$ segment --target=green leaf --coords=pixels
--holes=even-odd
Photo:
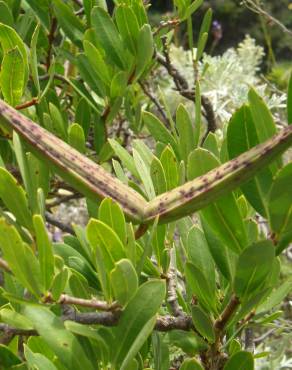
[[[58,357],[62,364],[70,369],[83,370],[85,368],[89,370],[93,370],[94,368],[87,358],[83,350],[76,337],[70,332],[66,330],[62,321],[50,311],[46,308],[38,306],[30,306],[28,305],[23,308],[24,315],[34,323],[34,327],[42,338],[55,353]]]
[[[287,110],[288,124],[292,124],[292,73],[291,73],[289,81],[287,97]]]
[[[114,344],[115,348],[115,352],[113,362],[119,369],[123,370],[127,369],[127,366],[135,356],[147,339],[153,329],[155,323],[156,317],[155,317],[165,297],[166,291],[164,282],[160,280],[151,280],[141,285],[135,294],[131,299],[124,310],[117,327],[113,331],[115,336],[115,340]]]
[[[56,134],[65,141],[66,141],[68,135],[67,132],[67,126],[61,113],[57,106],[50,102],[49,104],[49,108],[51,117],[53,123],[53,127]]]
[[[168,333],[168,335],[170,343],[175,345],[176,347],[180,348],[186,353],[191,356],[193,356],[207,349],[208,347],[207,343],[196,334],[193,332],[188,332],[180,330],[173,330]]]
[[[272,115],[270,111],[266,105],[262,97],[260,97],[254,89],[250,89],[248,96],[251,112],[252,117],[255,125],[257,134],[260,142],[263,142],[275,135],[277,131],[275,123]],[[281,160],[277,159],[277,163],[272,164],[270,167],[274,173],[281,165]]]
[[[98,212],[98,216],[99,220],[106,224],[114,230],[124,245],[126,244],[127,239],[125,218],[122,210],[119,204],[115,203],[111,198],[106,198],[100,204]]]
[[[193,294],[197,297],[201,305],[206,308],[206,310],[216,313],[217,312],[216,303],[216,297],[214,296],[214,292],[210,287],[209,282],[199,268],[198,268],[193,264],[187,261],[185,268],[186,279],[188,287]]]
[[[41,0],[43,1],[35,0],[26,0],[26,1],[33,10],[41,22],[48,31],[49,31],[50,27],[50,23],[49,8],[50,5],[49,0]]]
[[[22,362],[20,358],[13,353],[11,349],[2,344],[0,344],[0,367],[3,369],[9,369],[13,366],[20,364]]]
[[[14,21],[12,13],[7,3],[3,1],[1,1],[0,4],[0,23],[2,23],[8,26],[13,27]]]
[[[48,236],[45,225],[43,219],[40,215],[34,215],[33,220],[36,238],[36,241],[38,249],[38,257],[40,265],[41,277],[45,290],[49,289],[51,285],[54,274],[54,258],[52,245]]]
[[[243,105],[232,117],[228,125],[227,138],[227,143],[230,160],[245,152],[260,143],[257,133],[254,121],[249,106]],[[240,187],[249,202],[254,208],[258,212],[264,217],[267,217],[267,197],[273,180],[272,177],[272,173],[268,167],[258,172],[255,177]]]
[[[27,52],[26,47],[23,41],[14,29],[10,27],[0,23],[0,40],[1,44],[4,54],[8,53],[13,49],[17,47],[22,57],[22,61],[25,72],[24,73],[24,79],[23,85],[25,86],[28,79],[29,72],[28,63],[28,56]]]
[[[68,142],[71,146],[77,150],[82,153],[85,153],[86,149],[86,145],[84,132],[82,126],[76,123],[74,123],[70,125],[68,131]]]
[[[176,125],[179,135],[179,147],[181,155],[181,157],[184,161],[186,165],[187,164],[187,160],[189,155],[191,152],[195,147],[195,142],[194,133],[192,125],[191,118],[187,110],[184,105],[180,104],[177,110],[176,115]]]
[[[180,368],[180,370],[203,370],[203,368],[196,359],[185,359]]]
[[[249,352],[243,351],[239,351],[234,354],[226,363],[224,367],[224,370],[254,370],[254,362],[253,355]]]
[[[28,346],[24,344],[24,351],[25,359],[27,360],[27,364],[31,369],[35,369],[39,370],[43,369],[50,370],[58,370],[55,366],[48,358],[43,355],[39,353],[35,353],[30,350]]]
[[[65,328],[74,334],[78,335],[79,336],[88,338],[94,341],[97,346],[95,346],[95,350],[98,352],[98,356],[102,357],[103,361],[103,362],[107,363],[108,361],[109,353],[109,349],[105,339],[107,339],[103,333],[99,333],[99,331],[95,328],[94,328],[68,320],[64,322],[64,324]]]
[[[55,15],[62,29],[68,38],[75,44],[81,48],[82,44],[83,35],[85,31],[85,27],[78,17],[74,15],[73,10],[64,2],[60,0],[53,0]]]
[[[292,163],[290,163],[280,170],[277,174],[273,182],[270,194],[268,208],[270,225],[272,230],[279,235],[291,230],[292,224],[292,195],[291,191],[292,175]]]
[[[60,271],[60,272],[56,274],[52,282],[51,287],[51,291],[54,301],[58,301],[58,300],[63,292],[64,292],[67,282],[68,282],[69,272],[68,268],[65,268]]]
[[[190,17],[202,4],[204,0],[194,0],[194,1],[187,9],[184,15],[183,19],[186,19]]]
[[[93,67],[93,66],[89,61],[85,54],[81,53],[82,54],[78,54],[76,59],[77,61],[77,66],[80,74],[82,78],[97,95],[103,97],[103,98],[107,95],[107,91],[105,86],[104,85],[97,72]]]
[[[30,54],[30,63],[32,78],[35,86],[37,90],[37,94],[39,98],[41,94],[40,87],[38,71],[37,50],[37,45],[40,27],[40,24],[38,23],[33,33],[31,41]]]
[[[8,210],[13,213],[17,221],[22,225],[26,227],[30,230],[32,230],[32,216],[28,206],[26,195],[23,189],[17,182],[15,178],[4,168],[0,168],[0,197],[3,201]]]
[[[149,112],[143,112],[143,119],[147,128],[156,141],[159,141],[165,144],[170,144],[175,153],[178,154],[178,147],[176,141],[168,130],[158,118],[151,113]]]
[[[85,138],[87,138],[89,131],[91,120],[91,108],[87,102],[84,98],[81,98],[78,103],[75,114],[75,122],[82,126],[84,132]]]
[[[113,139],[110,139],[108,140],[113,149],[115,153],[119,158],[125,167],[138,179],[140,178],[140,177],[135,165],[134,160],[131,156],[127,151],[126,149],[121,146],[118,142]]]
[[[213,154],[215,155],[215,157],[219,158],[220,156],[218,145],[217,135],[212,132],[209,132],[203,144],[203,148],[209,151]],[[229,125],[228,126],[229,128]]]
[[[154,51],[154,44],[153,37],[150,25],[146,24],[140,29],[138,37],[137,54],[137,64],[135,74],[135,79],[137,80],[143,73],[148,65],[151,61],[153,57]]]
[[[275,288],[269,295],[267,299],[258,307],[257,308],[257,313],[263,312],[264,311],[266,312],[271,310],[278,305],[282,303],[285,298],[292,290],[292,280],[290,279],[288,280],[283,282],[280,286]]]
[[[137,171],[138,171],[140,177],[145,189],[145,191],[147,195],[150,200],[154,198],[155,196],[155,192],[154,188],[150,174],[150,170],[145,163],[138,152],[134,148],[133,150],[133,156]]]
[[[206,32],[208,34],[209,32],[212,20],[212,16],[213,14],[212,8],[209,8],[206,12],[203,19],[202,24],[200,28],[200,30],[198,40],[198,44],[199,46],[201,42],[202,43],[201,39]]]
[[[112,258],[112,260],[117,262],[121,259],[125,258],[125,250],[124,246],[116,232],[112,228],[102,221],[98,220],[91,219],[88,225],[88,239],[91,244],[94,248],[94,249],[98,247],[102,247],[102,249],[107,251]]]
[[[163,193],[167,191],[166,177],[165,174],[163,167],[160,160],[156,157],[153,157],[150,167],[150,174],[156,195],[162,194]]]
[[[3,252],[4,257],[13,273],[20,283],[38,298],[43,290],[40,277],[40,267],[38,261],[29,246],[23,242],[15,227],[10,225],[2,218],[0,221],[0,246]]]
[[[205,220],[216,235],[222,240],[224,244],[235,252],[238,253],[247,246],[247,236],[243,221],[234,196],[232,193],[219,198],[217,201],[206,207],[200,212],[201,217]],[[205,174],[220,165],[217,158],[207,150],[199,148],[193,151],[189,156],[188,169],[188,179],[190,180]]]
[[[132,297],[136,293],[138,286],[138,278],[135,270],[130,260],[126,259],[123,259],[115,264],[115,268],[111,272],[110,277],[112,289],[114,293],[115,298],[124,306]]]
[[[201,58],[203,54],[208,38],[208,33],[204,32],[206,33],[203,33],[199,41],[197,49],[196,58],[197,63]]]
[[[93,29],[94,27],[96,37],[99,43],[105,51],[107,57],[110,61],[121,69],[125,69],[125,54],[123,48],[123,44],[119,33],[116,27],[108,13],[104,9],[100,7],[94,7],[91,14],[91,18]]]
[[[111,75],[109,66],[106,63],[102,54],[92,43],[86,40],[84,40],[83,44],[85,53],[91,65],[95,71],[98,77],[106,86],[110,86],[111,80]]]
[[[194,225],[190,230],[187,237],[187,242],[186,249],[188,261],[190,262],[200,270],[208,283],[209,287],[212,292],[213,297],[215,297],[216,286],[215,277],[215,269],[214,265],[204,233],[196,226]]]
[[[213,343],[215,342],[215,334],[212,321],[211,320],[209,316],[198,306],[194,306],[191,308],[192,318],[193,322],[196,329],[204,338],[208,340],[208,342]]]
[[[23,94],[24,89],[24,85],[25,71],[23,59],[18,47],[15,48],[7,52],[4,56],[2,61],[0,79],[1,88],[3,95],[5,99],[10,105],[15,106],[18,104]]]
[[[243,300],[246,300],[250,296],[255,293],[263,287],[267,278],[268,278],[272,268],[275,256],[275,249],[271,241],[265,240],[254,244],[246,249],[240,254],[237,265],[234,284],[234,289],[237,296]]]
[[[121,35],[126,47],[130,50],[133,55],[136,55],[137,51],[137,44],[139,32],[139,26],[138,21],[135,14],[132,9],[126,5],[122,4],[115,8],[115,17],[120,35]]]
[[[168,145],[163,151],[160,158],[160,161],[164,170],[167,188],[168,191],[177,187],[179,183],[179,178],[177,161],[175,156],[172,150]]]
[[[10,309],[4,308],[0,310],[0,320],[5,323],[12,327],[24,330],[30,330],[34,329],[32,324],[26,317],[15,311],[13,311]]]
[[[235,267],[237,260],[237,255],[220,240],[208,225],[208,223],[202,219],[201,222],[204,230],[204,234],[206,239],[208,243],[209,249],[213,259],[222,275],[228,280],[226,281],[232,281],[235,273]]]

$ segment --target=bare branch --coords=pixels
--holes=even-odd
[[[63,224],[63,223],[56,219],[54,217],[51,212],[46,212],[45,214],[46,220],[48,223],[52,225],[57,227],[64,232],[74,235],[74,231],[71,227],[71,226]]]
[[[64,305],[75,305],[84,307],[93,308],[97,310],[106,311],[115,311],[121,309],[120,303],[116,302],[116,301],[110,304],[104,301],[99,300],[95,298],[90,299],[86,299],[70,296],[66,294],[62,294],[58,300],[57,302],[54,300],[51,294],[49,294],[44,297],[44,303],[57,303]]]

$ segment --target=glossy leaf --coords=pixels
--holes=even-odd
[[[180,368],[180,370],[203,370],[203,368],[200,364],[196,359],[185,359]]]
[[[116,299],[123,305],[127,303],[136,292],[138,287],[138,278],[135,269],[129,259],[123,259],[115,264],[115,268],[111,271],[110,278],[113,292]]]
[[[100,44],[104,50],[108,59],[117,66],[121,69],[125,69],[125,61],[122,41],[116,27],[108,13],[104,9],[100,7],[94,7],[91,14],[91,19],[92,25],[95,31],[95,34]]]
[[[28,346],[24,344],[24,352],[25,358],[27,361],[28,366],[33,369],[39,369],[54,370],[58,370],[55,366],[48,358],[43,355],[39,353],[35,353],[30,350]]]
[[[176,115],[176,125],[179,135],[179,147],[181,155],[181,157],[184,161],[186,165],[188,157],[190,153],[195,147],[195,141],[193,129],[190,115],[189,114],[185,107],[181,104],[180,104],[177,110]]]
[[[7,52],[4,56],[1,66],[0,83],[2,92],[5,99],[10,105],[15,106],[19,103],[23,93],[25,81],[25,71],[23,59],[18,47],[15,48]]]
[[[63,365],[69,368],[73,368],[77,370],[83,370],[85,366],[89,370],[94,370],[93,366],[87,358],[83,350],[76,337],[70,332],[66,330],[62,321],[54,314],[46,308],[38,306],[32,306],[26,305],[23,310],[26,317],[33,322],[35,328],[39,334],[53,351],[54,351]]]
[[[233,116],[229,122],[227,134],[227,141],[229,156],[232,159],[255,146],[260,142],[252,115],[249,106],[242,106]],[[257,173],[255,177],[247,183],[242,185],[241,188],[247,199],[257,212],[259,212],[263,217],[267,217],[267,198],[272,182],[272,173],[269,168],[265,168]]]
[[[140,29],[138,37],[137,54],[137,64],[135,74],[135,78],[138,79],[143,73],[148,65],[151,61],[153,57],[154,51],[154,43],[151,28],[148,24],[146,24]]]
[[[291,192],[292,174],[292,162],[279,171],[276,176],[273,183],[271,188],[268,207],[270,224],[273,231],[278,235],[283,234],[291,229],[292,225],[292,196]]]
[[[191,310],[193,323],[197,331],[206,339],[211,343],[214,343],[215,339],[215,334],[212,321],[211,320],[209,316],[198,306],[193,306]]]
[[[68,131],[68,142],[71,146],[77,150],[82,153],[85,153],[86,149],[86,145],[84,132],[82,127],[78,124],[76,123],[74,123],[70,125]]]
[[[114,230],[119,237],[123,244],[125,244],[127,239],[125,218],[123,213],[121,207],[110,198],[107,198],[102,201],[99,207],[98,216],[99,220],[106,224]]]
[[[4,345],[2,344],[0,344],[0,364],[1,368],[5,369],[9,369],[13,366],[20,364],[22,362],[20,358],[13,353],[13,351]]]
[[[17,182],[15,178],[4,168],[0,168],[0,197],[3,201],[6,206],[15,216],[18,222],[22,225],[26,227],[31,230],[32,228],[32,216],[28,206],[26,195],[23,189]]]
[[[74,16],[73,10],[64,2],[60,0],[53,0],[54,9],[55,11],[55,15],[64,32],[69,39],[75,44],[80,47],[82,44],[81,40],[83,39],[83,33],[85,32],[85,28],[79,18]]]
[[[143,119],[147,128],[152,136],[158,141],[159,141],[165,144],[170,144],[173,150],[174,150],[176,154],[178,151],[177,143],[169,131],[158,118],[151,113],[147,112],[143,112]]]
[[[201,305],[207,310],[215,313],[217,312],[216,303],[214,292],[210,287],[209,282],[199,268],[198,268],[193,264],[187,261],[185,269],[186,279],[188,287],[193,294],[197,297]]]
[[[40,277],[40,267],[38,261],[29,246],[23,242],[15,227],[10,225],[2,218],[0,221],[0,246],[3,252],[5,259],[16,278],[35,296],[39,296],[43,290]]]
[[[256,293],[259,289],[263,288],[266,280],[269,277],[275,256],[275,249],[271,241],[267,241],[258,242],[247,248],[239,255],[236,271],[234,285],[235,292],[241,299],[246,300],[251,295]]]
[[[40,266],[42,281],[45,289],[49,289],[51,284],[54,272],[54,258],[52,245],[49,239],[45,226],[43,219],[40,215],[33,215],[33,221],[35,230],[37,246],[38,246],[38,254]]]
[[[120,320],[118,327],[114,330],[116,351],[113,360],[116,365],[121,364],[119,368],[125,370],[127,366],[137,353],[153,329],[155,322],[155,317],[165,297],[165,286],[164,282],[156,280],[151,280],[141,285],[126,307]]]
[[[139,32],[139,25],[136,16],[131,7],[121,4],[116,8],[115,12],[115,16],[119,32],[124,42],[126,47],[131,51],[131,53],[135,55],[137,51],[137,43]]]
[[[254,370],[254,360],[252,355],[250,352],[240,351],[234,354],[226,363],[224,367],[224,370]]]

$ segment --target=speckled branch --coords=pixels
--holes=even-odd
[[[286,150],[292,143],[292,125],[287,127],[266,142],[253,148],[234,159],[198,178],[157,197],[148,203],[143,197],[131,188],[127,186],[107,172],[101,167],[46,130],[0,100],[0,124],[8,133],[11,138],[11,131],[15,130],[25,141],[33,152],[37,153],[54,168],[59,175],[84,195],[95,200],[109,197],[120,204],[128,218],[137,223],[143,224],[152,223],[158,215],[160,223],[170,222],[195,212],[211,203],[221,196],[234,189],[249,179],[260,169],[272,162],[275,158]]]

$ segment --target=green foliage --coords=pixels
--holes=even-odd
[[[2,271],[0,297],[0,368],[11,369],[139,369],[167,370],[171,367],[186,369],[253,369],[262,353],[254,355],[243,344],[244,331],[252,329],[260,332],[277,320],[282,320],[281,303],[291,290],[291,279],[286,278],[284,252],[292,240],[291,192],[292,166],[280,157],[292,145],[292,126],[283,122],[286,114],[291,125],[292,99],[291,79],[288,87],[286,112],[279,110],[276,120],[261,86],[251,87],[261,53],[249,38],[245,42],[255,53],[256,62],[244,65],[245,47],[217,59],[218,65],[205,52],[212,19],[212,9],[205,11],[196,39],[189,33],[189,44],[197,50],[181,51],[182,55],[191,55],[191,79],[173,64],[173,28],[186,22],[191,33],[191,16],[204,6],[202,0],[175,0],[175,17],[155,27],[148,21],[148,6],[141,0],[115,1],[114,13],[108,12],[105,0],[84,0],[82,9],[77,1],[10,1],[0,2],[1,88],[0,115],[0,267]],[[237,62],[251,79],[232,80],[222,101],[229,100],[233,83],[244,86],[245,104],[224,104],[225,114],[205,92],[223,72],[229,57]],[[177,90],[158,89],[162,69]],[[77,208],[77,221],[70,222],[68,204],[72,200]],[[173,105],[173,94],[180,94],[182,103]],[[65,220],[58,216],[62,206],[66,215]],[[60,238],[55,226],[63,230]],[[87,216],[81,220],[81,209]]]

